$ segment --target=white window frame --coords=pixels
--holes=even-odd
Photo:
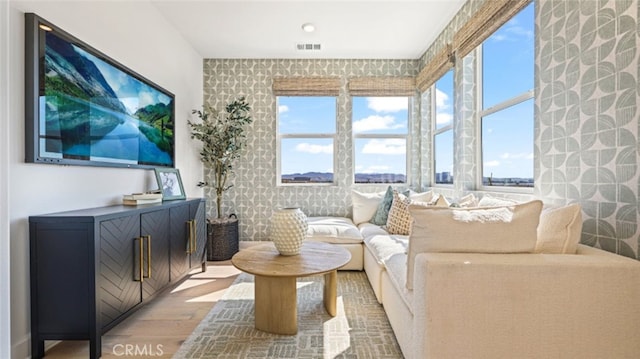
[[[330,97],[334,98],[336,108],[335,115],[335,127],[336,131],[333,133],[292,133],[284,134],[280,133],[280,117],[278,109],[279,107],[279,97],[293,97],[295,96],[276,96],[276,151],[276,186],[290,187],[293,186],[336,186],[336,168],[337,156],[336,149],[338,125],[338,105],[337,96],[313,96],[304,95],[295,97]],[[331,183],[282,183],[282,176],[281,166],[282,156],[282,139],[331,139],[333,146],[333,157],[332,161],[333,173],[333,179]]]
[[[351,181],[353,185],[360,186],[401,185],[406,185],[409,183],[410,173],[410,137],[410,131],[412,123],[413,96],[388,96],[391,97],[406,97],[408,102],[407,115],[407,132],[404,134],[387,134],[381,133],[369,134],[360,132],[356,133],[352,128],[353,137],[352,146],[352,168],[353,168]],[[355,141],[358,139],[405,139],[405,183],[355,183],[356,165],[356,150]],[[353,126],[353,97],[378,97],[376,96],[351,96],[351,123]]]

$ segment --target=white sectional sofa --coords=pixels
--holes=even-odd
[[[407,288],[407,269],[410,235],[389,234],[382,226],[364,222],[356,224],[361,237],[362,256],[346,269],[364,269],[378,301],[383,305],[404,356],[411,359],[432,358],[637,358],[640,351],[640,262],[584,245],[573,246],[574,254],[412,252],[415,256],[412,290]],[[350,219],[339,218],[342,234],[349,228],[352,235],[356,225]],[[562,228],[564,235],[576,236],[575,219],[573,227]],[[338,230],[335,235],[317,239],[340,243]],[[559,215],[547,215],[546,226]],[[320,222],[329,223],[325,216]],[[360,254],[352,249],[352,256]]]

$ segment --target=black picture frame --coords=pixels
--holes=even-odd
[[[163,201],[172,200],[186,199],[186,195],[184,189],[179,170],[175,168],[155,168],[155,174],[159,189],[160,189],[163,197]]]

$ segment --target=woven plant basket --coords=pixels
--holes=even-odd
[[[238,220],[235,214],[231,214],[227,219],[208,221],[207,226],[207,260],[212,261],[218,261],[231,259],[232,256],[239,251],[239,243]]]

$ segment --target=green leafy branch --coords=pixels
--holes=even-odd
[[[253,120],[249,113],[251,109],[243,96],[227,104],[223,114],[208,106],[203,106],[203,110],[192,110],[192,114],[197,115],[201,121],[197,122],[187,121],[191,129],[191,138],[199,140],[202,144],[200,152],[201,161],[214,172],[213,184],[205,183],[203,185],[211,185],[216,190],[216,199],[217,217],[221,218],[221,206],[223,193],[234,185],[227,185],[228,176],[233,173],[233,163],[239,158],[246,143],[245,125],[251,124]]]

